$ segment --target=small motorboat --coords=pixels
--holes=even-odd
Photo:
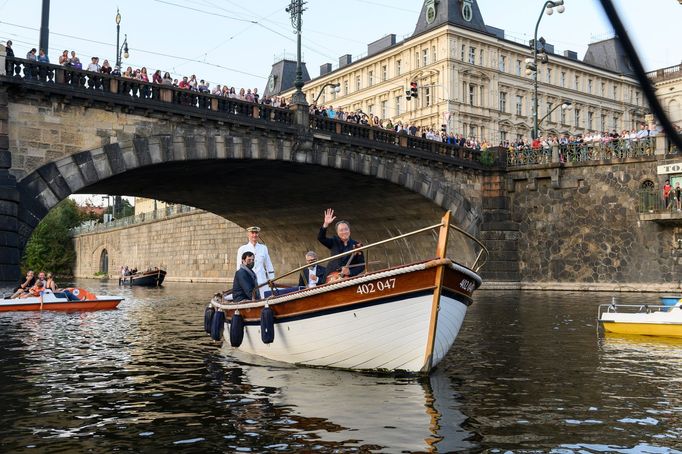
[[[44,290],[42,296],[10,299],[0,299],[0,312],[7,311],[31,311],[46,310],[69,311],[86,311],[115,309],[124,298],[120,296],[96,295],[81,288],[66,288],[61,291],[53,292],[49,290]]]
[[[119,280],[119,285],[141,286],[156,287],[161,286],[166,276],[166,270],[155,268],[145,271],[136,273],[126,276],[122,276]]]
[[[682,337],[682,297],[660,297],[661,304],[657,305],[639,304],[616,304],[614,300],[609,304],[599,305],[598,320],[606,332],[621,334],[629,334],[653,336]]]
[[[205,327],[214,340],[221,340],[223,331],[233,349],[274,360],[293,364],[355,370],[428,373],[443,359],[455,341],[474,292],[483,283],[477,271],[485,263],[481,255],[488,252],[482,242],[450,223],[451,213],[447,212],[440,223],[394,237],[316,262],[321,263],[421,233],[439,231],[436,255],[416,262],[365,273],[356,276],[255,301],[235,303],[227,302],[224,294],[216,294],[206,310]],[[464,236],[478,251],[470,267],[446,257],[448,240],[451,229]],[[305,269],[306,265],[276,278],[273,282]]]

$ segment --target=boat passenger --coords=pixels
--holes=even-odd
[[[299,278],[299,287],[313,287],[325,283],[326,275],[326,268],[320,265],[313,266],[309,266],[300,273]],[[318,260],[317,254],[313,251],[308,251],[305,256],[306,262],[309,264],[313,263]]]
[[[318,241],[330,250],[331,256],[350,251],[362,245],[351,238],[351,231],[349,222],[344,220],[336,222],[336,235],[330,239],[326,235],[328,226],[336,219],[333,208],[325,211],[323,224],[318,233]],[[329,274],[336,272],[342,277],[348,277],[355,276],[365,271],[365,262],[364,255],[360,252],[343,257],[329,262],[327,269]]]
[[[256,300],[260,299],[260,294],[257,289],[257,277],[254,271],[253,271],[255,259],[253,252],[247,251],[242,254],[240,267],[235,274],[233,282],[232,296],[234,302],[238,302],[248,300]]]
[[[35,297],[39,297],[44,290],[44,285],[43,281],[38,280],[28,291],[28,292],[21,294],[21,298]]]
[[[54,292],[58,291],[57,290],[57,287],[53,274],[48,272],[47,275],[47,281],[45,285],[45,289],[48,289]]]
[[[248,251],[254,254],[255,260],[253,270],[257,277],[259,286],[260,297],[264,298],[265,292],[271,290],[267,284],[275,275],[274,267],[270,258],[268,249],[266,245],[259,242],[260,227],[253,226],[247,228],[248,242],[240,247],[237,252],[235,263],[240,265],[243,253]]]
[[[10,298],[18,298],[22,294],[26,292],[34,285],[35,285],[36,279],[32,270],[29,270],[27,273],[25,278],[20,281],[18,287],[14,288],[14,292]]]

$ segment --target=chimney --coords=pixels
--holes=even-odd
[[[339,68],[343,67],[350,64],[352,61],[352,56],[349,54],[345,54],[339,58]]]
[[[322,76],[332,71],[332,64],[330,63],[326,63],[320,66],[320,76]]]
[[[564,57],[574,60],[577,60],[577,52],[569,50],[565,50],[564,53]]]

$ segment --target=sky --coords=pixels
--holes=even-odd
[[[123,60],[123,65],[171,72],[176,77],[194,74],[210,83],[263,90],[272,65],[284,56],[295,59],[296,39],[286,7],[290,0],[127,0],[99,2],[76,0],[51,0],[48,54],[54,63],[63,49],[76,50],[85,66],[92,56],[100,56],[100,63],[106,58],[113,64],[116,59],[116,12],[118,8],[122,17],[120,26],[121,40],[127,35],[129,58]],[[318,77],[320,65],[330,62],[336,68],[340,55],[351,54],[354,60],[366,55],[367,44],[393,32],[399,41],[409,37],[414,30],[423,0],[307,0],[303,16],[302,51],[310,76]],[[647,71],[679,64],[682,60],[682,5],[676,0],[614,0]],[[555,46],[555,53],[573,49],[582,59],[589,43],[611,37],[613,32],[597,0],[566,0],[564,14],[543,15],[538,34]],[[477,0],[486,24],[506,30],[506,38],[527,43],[532,37],[544,0]],[[16,56],[23,57],[31,47],[38,47],[42,0],[0,0],[0,43],[12,39]]]

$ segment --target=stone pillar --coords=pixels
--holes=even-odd
[[[16,282],[21,278],[19,269],[20,255],[18,228],[18,218],[19,196],[16,179],[9,171],[11,167],[11,153],[9,149],[9,126],[8,97],[7,88],[0,85],[0,282]],[[4,71],[4,61],[2,65]]]
[[[552,147],[552,157],[551,162],[554,163],[558,163],[560,162],[559,153],[559,145],[557,144],[553,144]]]

